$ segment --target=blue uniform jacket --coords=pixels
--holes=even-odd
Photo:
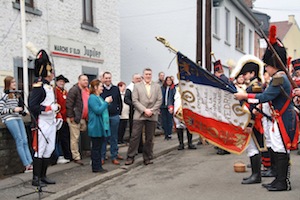
[[[263,93],[257,94],[254,97],[259,100],[260,103],[271,101],[271,105],[275,108],[274,109],[279,111],[280,112],[288,98],[283,93],[280,88],[282,88],[288,96],[291,92],[291,85],[285,73],[279,71],[275,74],[274,74],[269,86]],[[282,113],[282,118],[284,125],[285,128],[291,140],[291,142],[294,138],[296,130],[296,114],[292,102],[290,102],[287,108],[283,114]],[[273,84],[274,78],[276,78],[277,77],[283,79],[283,83],[279,85]]]

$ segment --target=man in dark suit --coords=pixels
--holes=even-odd
[[[143,70],[143,76],[144,80],[142,82],[135,84],[132,95],[132,102],[134,106],[135,110],[134,115],[132,137],[131,137],[127,154],[127,160],[124,165],[131,165],[134,161],[134,157],[136,153],[138,148],[142,130],[145,126],[145,142],[143,150],[143,157],[145,166],[154,162],[151,162],[153,149],[153,138],[155,131],[157,123],[159,110],[162,103],[162,95],[160,86],[156,83],[152,81],[152,71],[149,67]]]

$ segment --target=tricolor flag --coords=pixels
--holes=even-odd
[[[234,99],[234,95],[233,94],[237,92],[234,86],[224,82],[216,77],[206,70],[197,65],[185,56],[179,52],[177,52],[178,69],[180,76],[179,84],[182,102],[182,110],[184,122],[191,133],[196,133],[201,135],[211,143],[230,152],[237,154],[241,154],[245,149],[250,139],[250,135],[244,132],[244,130],[251,118],[249,110],[245,107],[240,105],[239,101]]]

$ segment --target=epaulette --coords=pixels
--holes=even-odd
[[[38,81],[40,82],[33,83],[32,87],[33,86],[35,88],[42,87],[43,83],[42,81]]]
[[[261,93],[263,90],[261,85],[259,84],[257,83],[259,82],[254,82],[256,83],[253,83],[252,87],[252,91],[255,93]]]
[[[273,87],[274,86],[278,86],[283,84],[284,80],[283,76],[286,74],[283,72],[279,72],[275,74],[272,79],[273,79],[272,82]]]

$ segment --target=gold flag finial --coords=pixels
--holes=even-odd
[[[177,53],[178,51],[178,50],[171,46],[169,42],[164,38],[159,36],[154,37],[158,40],[156,41],[158,41],[165,45],[165,47],[166,47],[171,51],[174,53]]]

